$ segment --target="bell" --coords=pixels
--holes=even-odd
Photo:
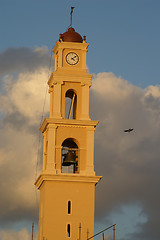
[[[77,157],[75,151],[73,151],[69,150],[66,154],[63,154],[64,157],[62,165],[65,166],[69,166],[73,164],[76,164],[76,161],[75,161]]]

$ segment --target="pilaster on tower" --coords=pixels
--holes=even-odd
[[[99,121],[92,121],[89,116],[89,89],[91,86],[91,81],[92,75],[87,73],[86,60],[87,49],[89,45],[84,38],[71,27],[66,32],[60,35],[59,41],[57,41],[53,50],[55,61],[55,70],[51,75],[48,82],[50,97],[50,117],[45,119],[40,129],[43,134],[43,169],[35,184],[40,191],[39,229],[38,240],[49,239],[74,239],[78,239],[79,233],[79,224],[81,224],[81,233],[82,239],[86,239],[88,231],[90,236],[94,234],[94,209],[95,187],[101,177],[95,176],[94,165],[94,136],[95,128]]]

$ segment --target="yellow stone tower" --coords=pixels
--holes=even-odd
[[[63,240],[67,239],[76,240],[85,240],[94,234],[94,213],[95,191],[95,186],[101,178],[95,175],[94,166],[94,132],[98,121],[92,121],[89,117],[89,89],[91,85],[91,81],[92,75],[87,73],[86,62],[86,56],[88,45],[84,37],[77,33],[71,25],[67,32],[60,34],[59,42],[57,41],[53,50],[55,61],[55,71],[52,73],[48,82],[50,97],[50,117],[45,119],[41,127],[41,131],[43,134],[43,168],[42,172],[35,182],[36,187],[40,190],[39,228],[38,240]]]

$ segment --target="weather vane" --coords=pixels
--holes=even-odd
[[[71,14],[70,12],[71,18],[71,28],[72,26],[72,19],[73,9],[76,7],[71,7]]]

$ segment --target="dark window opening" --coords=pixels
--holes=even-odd
[[[70,237],[70,224],[68,224],[67,227],[67,237]]]
[[[65,118],[68,119],[76,119],[77,103],[77,97],[76,93],[72,90],[71,89],[67,91],[65,97]]]
[[[68,214],[71,214],[71,201],[68,201]]]

